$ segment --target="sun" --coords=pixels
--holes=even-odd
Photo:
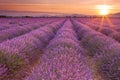
[[[101,10],[100,9],[100,14],[103,15],[108,15],[109,13],[109,11],[105,9]]]
[[[110,12],[111,6],[109,5],[97,5],[97,9],[99,10],[99,14],[102,15],[108,15]]]

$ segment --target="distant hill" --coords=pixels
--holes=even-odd
[[[119,13],[111,14],[108,16],[113,17],[120,17],[120,11]]]
[[[49,12],[38,12],[24,11],[18,11],[4,10],[0,10],[0,16],[6,17],[5,16],[19,17],[27,16],[28,17],[99,17],[99,15],[91,15],[77,14],[69,14],[63,13]],[[116,13],[114,14],[110,14],[109,17],[120,17],[120,13]]]
[[[21,11],[8,11],[0,10],[0,15],[5,16],[13,16],[14,17],[19,16],[17,17],[26,16],[39,17],[43,16],[47,17],[51,17],[53,16],[56,17],[54,16],[60,17],[64,17],[69,16],[67,17],[71,16],[75,16],[80,17],[80,16],[84,16],[86,15],[78,14],[68,14],[62,13],[48,12],[35,12]]]

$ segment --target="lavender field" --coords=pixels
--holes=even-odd
[[[120,18],[105,18],[107,17],[99,18],[89,18],[85,17],[83,18],[0,18],[0,80],[120,80]]]

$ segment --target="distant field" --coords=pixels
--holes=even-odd
[[[101,18],[0,18],[0,80],[120,80],[120,18],[110,18],[105,17]]]

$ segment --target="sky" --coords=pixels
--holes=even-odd
[[[64,13],[68,13],[72,14],[70,13],[74,14],[72,13],[79,14],[91,14],[95,15],[100,13],[99,12],[96,8],[96,5],[100,5],[105,4],[112,6],[112,10],[111,8],[110,13],[116,13],[120,11],[120,0],[0,0],[0,10],[5,10],[20,11],[24,11],[39,12],[51,12]]]

